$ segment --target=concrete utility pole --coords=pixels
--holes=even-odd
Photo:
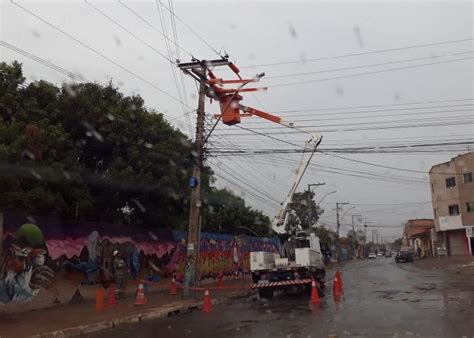
[[[350,204],[347,202],[336,202],[336,209],[337,231],[336,236],[337,240],[337,244],[339,244],[339,240],[340,236],[339,237],[340,231],[340,226],[339,209],[340,211],[339,206],[344,205]]]
[[[356,236],[354,224],[354,216],[360,217],[363,215],[357,214],[356,215],[352,215],[352,229],[353,233],[352,240],[352,247],[354,251],[355,249],[355,236]]]
[[[368,224],[371,224],[372,222],[365,221],[364,224],[364,247],[367,241],[367,234],[366,236]]]
[[[207,72],[208,68],[220,66],[229,66],[230,62],[225,58],[209,61],[201,60],[194,60],[188,63],[179,63],[178,68],[199,82],[199,94],[197,114],[195,150],[193,173],[189,183],[191,189],[190,212],[187,239],[187,249],[185,269],[185,276],[183,292],[183,298],[191,298],[191,288],[197,285],[197,273],[199,254],[200,222],[201,192],[201,173],[203,168],[204,158],[204,147],[205,143],[204,130],[205,108],[205,99],[207,91]],[[193,291],[192,296],[196,295]]]
[[[325,182],[322,182],[318,183],[308,184],[307,194],[308,212],[308,229],[312,228],[311,227],[311,218],[312,214],[311,207],[311,187],[316,187],[320,186],[325,185]]]

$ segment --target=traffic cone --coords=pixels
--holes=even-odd
[[[146,304],[147,302],[147,300],[144,293],[144,288],[143,283],[139,283],[138,286],[136,296],[135,306],[141,306]]]
[[[217,287],[219,288],[223,288],[224,286],[223,276],[221,273],[218,277],[217,283]]]
[[[104,309],[104,291],[101,287],[96,293],[95,303],[95,307],[96,311],[100,311]]]
[[[333,282],[333,293],[334,295],[338,295],[342,293],[343,289],[342,281],[340,272],[337,269]]]
[[[177,295],[177,288],[175,278],[173,277],[170,284],[169,294],[172,295]]]
[[[116,286],[112,285],[109,287],[107,301],[107,306],[108,306],[112,307],[117,305],[115,294],[115,287]]]
[[[311,292],[310,303],[318,303],[320,302],[320,298],[318,292],[316,282],[314,279],[311,284]]]
[[[207,313],[212,311],[212,304],[211,302],[209,290],[205,290],[203,304],[202,311]]]

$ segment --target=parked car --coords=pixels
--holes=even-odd
[[[395,257],[396,264],[397,263],[406,262],[413,262],[413,255],[411,251],[406,251],[400,250]]]
[[[386,251],[385,253],[385,257],[391,257],[392,255],[391,251]]]
[[[368,258],[371,259],[376,259],[377,256],[376,255],[374,252],[370,252]]]
[[[378,252],[377,255],[379,257],[383,257],[383,253],[382,252]]]

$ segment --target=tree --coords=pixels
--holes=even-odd
[[[0,63],[0,181],[0,208],[4,210],[19,210],[33,214],[50,215],[73,218],[78,207],[80,219],[117,223],[126,222],[126,217],[121,210],[128,204],[134,211],[131,216],[131,224],[176,229],[186,229],[188,222],[189,187],[187,182],[192,173],[194,145],[183,133],[169,124],[159,112],[145,107],[143,99],[139,96],[124,96],[112,84],[102,85],[96,83],[64,84],[59,87],[45,81],[39,81],[26,85],[20,64],[14,61],[12,64]],[[263,228],[269,224],[268,218],[261,213],[246,206],[244,201],[226,191],[220,191],[212,187],[213,172],[206,166],[200,183],[212,208],[219,210],[225,207],[225,211],[220,211],[220,216],[204,214],[204,229],[217,229],[217,224],[223,224],[225,230],[232,230],[232,216],[239,220],[234,224],[241,224],[263,233]]]
[[[399,238],[397,239],[393,242],[391,246],[393,251],[399,251],[402,245],[402,238]]]
[[[322,243],[326,243],[328,245],[334,244],[337,236],[335,232],[325,228],[324,226],[313,227],[313,231],[319,238]]]
[[[289,212],[290,212],[287,225],[287,229],[289,229],[297,227],[301,227],[301,229],[309,229],[311,225],[315,224],[318,222],[320,215],[325,211],[320,208],[316,204],[314,200],[315,194],[312,192],[305,191],[303,192],[295,193],[289,206]],[[311,218],[309,212],[308,205],[308,199],[311,206]]]

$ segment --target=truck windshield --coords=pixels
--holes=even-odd
[[[298,239],[297,238],[295,247],[298,248],[308,248],[310,247],[310,243],[308,239]]]

